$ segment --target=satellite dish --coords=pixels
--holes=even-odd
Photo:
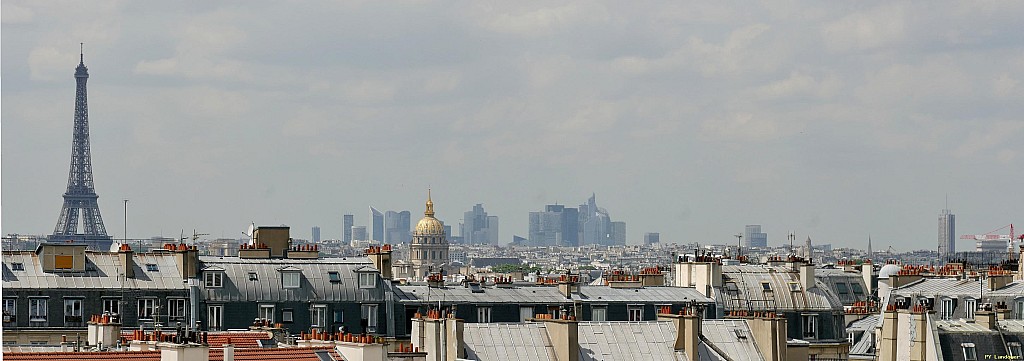
[[[248,228],[246,232],[243,232],[243,234],[249,237],[249,241],[248,242],[249,245],[255,245],[253,235],[254,237],[254,232],[256,227],[254,223],[254,221]]]

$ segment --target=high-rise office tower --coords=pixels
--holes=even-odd
[[[352,239],[351,233],[351,229],[354,224],[354,215],[343,215],[343,240],[347,245]]]
[[[63,195],[64,200],[62,210],[53,234],[49,236],[49,240],[61,241],[70,240],[84,241],[89,248],[102,251],[109,251],[113,240],[107,233],[99,210],[92,171],[88,116],[87,91],[88,70],[84,63],[84,55],[81,55],[75,74],[76,88],[73,140],[69,176],[66,191]],[[80,220],[83,228],[82,233],[78,232]]]
[[[313,226],[311,230],[311,239],[313,243],[319,243],[321,239],[321,235],[320,232],[321,230],[319,226]]]
[[[579,205],[579,225],[581,236],[580,245],[590,244],[609,245],[618,244],[616,239],[613,238],[614,231],[611,219],[607,210],[596,205],[596,194],[592,194],[587,203]],[[624,224],[621,226],[624,231]]]
[[[369,209],[369,225],[368,230],[370,239],[382,242],[384,241],[384,217],[383,213],[371,206]]]
[[[644,233],[644,244],[646,245],[650,245],[658,243],[660,243],[660,233],[654,232],[646,232],[648,233]]]
[[[367,230],[367,226],[352,226],[351,229],[351,236],[350,234],[351,241],[363,241],[368,240]]]
[[[762,232],[761,231],[761,225],[746,225],[744,239],[743,238],[744,247],[748,248],[752,247],[767,248],[767,234]]]
[[[610,239],[612,245],[626,245],[626,223],[621,221],[617,221],[615,222],[611,222],[611,226]]]
[[[579,245],[579,214],[577,208],[566,208],[564,205],[547,205],[544,212],[530,212],[529,217],[529,244],[535,246],[552,246],[575,247]]]
[[[940,214],[938,220],[938,250],[940,259],[944,261],[956,253],[955,236],[955,215],[948,209],[943,209]]]
[[[464,212],[464,221],[460,226],[463,243],[470,244],[498,244],[498,220],[497,216],[489,216],[483,208],[482,204],[476,204],[471,211]]]
[[[384,243],[392,244],[403,243],[411,241],[410,225],[411,219],[411,213],[408,211],[395,212],[397,211],[386,211],[384,215]]]
[[[804,249],[805,253],[805,258],[810,259],[813,255],[813,250],[811,238],[808,236],[806,240]]]

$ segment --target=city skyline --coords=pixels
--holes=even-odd
[[[418,210],[426,188],[432,187],[445,225],[456,225],[462,212],[481,202],[501,221],[499,244],[528,233],[529,213],[549,204],[575,204],[595,192],[617,220],[628,222],[627,243],[638,244],[646,232],[659,232],[661,242],[729,242],[747,224],[760,224],[776,247],[791,230],[818,243],[864,248],[871,233],[874,249],[934,249],[936,211],[947,208],[957,215],[956,238],[1024,221],[1022,150],[1014,140],[1024,137],[1024,49],[1017,24],[1024,5],[1017,3],[932,7],[925,4],[669,4],[664,6],[594,3],[470,5],[452,10],[439,4],[268,4],[243,9],[224,4],[133,6],[105,1],[57,6],[32,2],[4,1],[2,41],[2,233],[48,234],[67,178],[67,152],[74,112],[74,71],[82,41],[88,59],[92,161],[108,234],[117,237],[177,236],[182,228],[234,239],[252,223],[322,228],[324,238],[340,238],[343,216],[368,208]]]

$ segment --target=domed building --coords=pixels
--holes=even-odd
[[[412,279],[421,280],[432,272],[440,272],[443,266],[447,265],[448,261],[449,245],[445,233],[444,224],[434,217],[433,203],[428,189],[428,198],[423,218],[416,224],[410,247],[410,261],[412,268]]]

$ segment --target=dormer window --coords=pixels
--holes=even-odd
[[[300,288],[301,272],[297,271],[282,271],[282,288]]]
[[[376,288],[377,274],[370,272],[363,272],[359,274],[359,288]]]
[[[219,288],[223,287],[223,278],[224,274],[220,271],[208,271],[204,273],[205,288]]]

